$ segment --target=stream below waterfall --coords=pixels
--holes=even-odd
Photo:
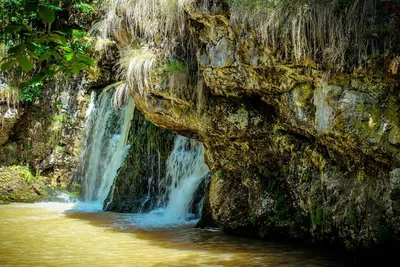
[[[220,232],[216,231],[203,230],[194,228],[194,222],[172,227],[161,227],[142,214],[119,214],[107,212],[94,212],[82,211],[73,204],[67,203],[38,203],[36,204],[13,204],[0,206],[0,266],[305,266],[347,266],[341,258],[321,250],[254,240],[250,239],[227,236]]]

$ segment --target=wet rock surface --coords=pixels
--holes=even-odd
[[[200,79],[204,81],[207,98],[200,110],[195,103],[173,100],[177,97],[166,97],[151,88],[143,94],[132,92],[137,106],[152,123],[180,134],[204,141],[207,163],[213,174],[205,207],[210,209],[206,216],[212,216],[218,225],[230,232],[250,227],[260,236],[266,238],[290,238],[335,244],[350,249],[399,244],[399,201],[397,197],[397,169],[400,165],[400,149],[397,136],[400,127],[398,81],[392,76],[381,70],[370,71],[364,70],[347,73],[328,73],[307,65],[283,64],[260,44],[254,32],[244,33],[231,25],[225,11],[206,12],[189,4],[186,8],[189,18],[199,67]]]
[[[128,142],[130,146],[128,154],[123,165],[119,171],[112,186],[108,197],[104,202],[104,209],[108,211],[121,212],[145,212],[155,208],[157,201],[157,190],[156,186],[166,173],[166,162],[173,146],[175,136],[172,132],[157,127],[144,119],[143,115],[136,109],[131,125]]]

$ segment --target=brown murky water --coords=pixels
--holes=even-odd
[[[44,203],[46,204],[16,204],[0,206],[0,266],[179,266],[333,266],[347,266],[341,258],[316,249],[308,249],[247,239],[226,236],[219,232],[208,231],[193,228],[193,223],[177,227],[161,228],[139,228],[132,222],[144,219],[136,215],[129,215],[100,212],[85,212],[73,211],[73,204]]]

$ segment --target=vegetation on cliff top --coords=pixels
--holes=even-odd
[[[1,54],[1,70],[8,84],[21,89],[21,99],[31,101],[40,93],[40,89],[44,82],[58,74],[69,75],[78,74],[82,71],[94,73],[93,68],[95,61],[88,55],[91,42],[85,30],[78,25],[72,25],[68,20],[69,13],[76,9],[85,16],[95,11],[89,4],[94,1],[65,0],[61,1],[49,0],[1,0],[0,5],[2,12],[0,19],[0,42],[5,49]]]
[[[241,24],[245,22],[255,29],[265,43],[284,59],[288,59],[298,63],[315,61],[313,64],[322,64],[327,68],[341,71],[360,66],[365,66],[374,61],[388,65],[398,60],[399,50],[399,37],[397,33],[400,28],[400,2],[396,0],[379,1],[373,0],[360,1],[356,0],[301,0],[297,1],[285,0],[231,0],[231,6],[232,20],[236,23]]]
[[[112,39],[116,41],[121,50],[120,63],[120,78],[126,81],[125,84],[120,85],[117,91],[115,103],[124,103],[123,99],[128,93],[123,91],[134,90],[141,94],[151,89],[172,90],[177,95],[190,99],[193,94],[188,92],[188,83],[192,81],[192,77],[196,77],[197,63],[194,52],[190,52],[192,43],[186,40],[190,37],[187,27],[183,5],[185,1],[171,0],[144,0],[128,1],[118,0],[114,1],[104,0],[99,3],[105,18],[95,25],[92,30],[101,39]],[[151,80],[153,70],[163,73],[163,85],[158,88],[153,88]],[[189,71],[195,75],[188,75]]]
[[[261,39],[279,58],[290,62],[333,69],[341,71],[378,62],[397,74],[400,61],[399,56],[399,37],[397,33],[400,28],[400,20],[399,16],[400,4],[398,0],[379,1],[375,0],[326,0],[322,1],[312,0],[291,1],[287,0],[229,0],[231,19],[234,23],[255,29]],[[10,85],[20,89],[22,99],[30,101],[40,93],[40,89],[44,82],[58,73],[72,75],[85,71],[93,74],[95,62],[88,54],[92,42],[82,27],[71,23],[68,17],[75,9],[83,16],[87,16],[97,11],[90,5],[98,2],[90,0],[20,0],[16,1],[2,0],[0,6],[3,11],[0,20],[0,42],[8,49],[0,51],[1,71],[6,71]],[[184,16],[183,7],[189,0],[152,0],[120,1],[102,0],[98,6],[104,11],[104,19],[92,29],[103,38],[113,38],[128,51],[146,50],[157,55],[162,55],[164,62],[180,60],[185,64],[184,69],[190,73],[196,70],[195,60],[187,60],[195,56],[191,54],[190,42],[184,42],[188,37]],[[125,85],[120,87],[120,95],[125,97],[127,88],[136,88],[142,94],[149,77],[150,66],[155,66],[154,59],[136,61],[136,55],[129,64],[125,59],[121,64],[122,76],[135,77]],[[169,75],[169,87],[176,86],[175,76],[168,71],[164,72]],[[142,79],[131,73],[143,72]]]

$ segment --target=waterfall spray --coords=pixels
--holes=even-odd
[[[120,110],[115,110],[112,105],[112,93],[106,92],[100,95],[96,104],[91,104],[89,109],[90,113],[87,117],[87,128],[85,149],[83,155],[84,162],[82,167],[84,192],[83,197],[83,201],[94,203],[95,209],[101,209],[119,169],[123,162],[129,149],[128,136],[135,107],[133,100],[131,98],[128,104]],[[92,96],[92,102],[96,98]]]
[[[152,211],[146,214],[135,215],[132,219],[133,224],[143,227],[163,227],[185,223],[191,223],[194,219],[198,219],[199,214],[193,214],[193,207],[196,198],[196,194],[201,184],[209,174],[209,168],[204,162],[204,148],[202,143],[181,136],[177,136],[174,143],[174,147],[167,161],[167,170],[166,177],[159,182],[157,196],[158,200],[157,207]]]
[[[174,148],[167,162],[167,175],[164,182],[167,184],[166,190],[162,199],[167,203],[165,210],[165,217],[178,220],[187,219],[196,214],[191,214],[191,207],[193,203],[194,195],[200,184],[206,177],[209,171],[208,167],[204,162],[204,151],[203,144],[196,141],[180,136],[176,136]]]

